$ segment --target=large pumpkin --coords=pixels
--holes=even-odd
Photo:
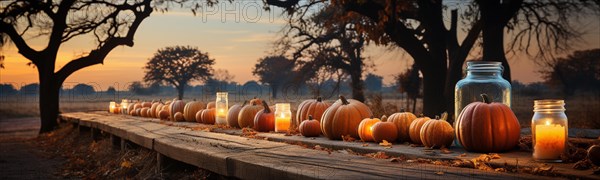
[[[447,113],[443,113],[441,119],[436,118],[436,120],[430,120],[424,123],[420,132],[420,138],[424,146],[432,148],[449,147],[452,143],[454,139],[454,130],[450,124],[446,121],[447,117]]]
[[[216,119],[215,114],[216,111],[215,108],[210,108],[212,109],[206,109],[201,111],[202,113],[201,115],[202,123],[207,124],[214,124]]]
[[[342,96],[339,97],[341,98],[331,105],[324,113],[320,122],[321,128],[323,134],[330,139],[341,139],[342,136],[349,135],[355,138],[359,138],[358,133],[358,127],[362,119],[368,118],[372,116],[372,112],[366,105],[359,101],[351,99],[347,99]]]
[[[395,113],[389,116],[388,121],[393,123],[396,125],[398,136],[397,134],[398,141],[403,142],[409,142],[411,141],[409,133],[410,126],[413,121],[417,118],[413,113],[409,112],[398,112],[400,113]],[[400,110],[403,111],[405,110]]]
[[[320,122],[314,119],[313,119],[311,115],[309,115],[308,119],[301,122],[299,126],[299,131],[303,136],[308,137],[316,137],[320,135],[321,134],[320,123]]]
[[[375,123],[381,122],[381,120],[377,118],[364,118],[360,123],[358,127],[358,134],[361,140],[365,142],[374,141],[373,136],[373,130],[372,128]]]
[[[260,102],[262,105],[262,101],[258,100],[252,100],[249,105],[242,107],[238,115],[238,124],[240,128],[248,127],[252,128],[254,124],[254,118],[256,114],[259,111],[263,109],[263,106],[258,104],[254,104]]]
[[[371,129],[372,129],[372,136],[374,141],[377,142],[381,142],[384,140],[391,142],[396,141],[398,134],[396,125],[392,122],[386,121],[387,117],[383,116],[382,118],[382,122],[378,122],[373,125]]]
[[[259,111],[255,116],[254,120],[254,124],[253,128],[257,131],[261,132],[265,132],[274,131],[275,129],[275,117],[273,112],[270,107],[269,107],[265,101],[262,102],[263,108],[263,110]]]
[[[326,103],[328,102],[323,102],[321,97],[317,97],[317,99],[314,99],[306,100],[299,104],[296,114],[296,117],[294,123],[294,127],[298,127],[298,126],[301,122],[302,121],[308,119],[308,116],[312,116],[315,120],[320,121],[324,112],[332,104]]]
[[[515,115],[509,107],[501,103],[489,102],[487,95],[482,94],[483,102],[474,102],[466,106],[461,112],[458,117],[455,125],[456,129],[456,137],[459,143],[468,151],[487,153],[494,152],[501,152],[513,149],[518,144],[520,137],[520,125]]]
[[[247,101],[243,101],[245,102],[241,105],[237,104],[229,108],[227,118],[227,124],[231,127],[239,128],[238,121],[238,116],[241,109],[246,105]]]
[[[178,112],[184,113],[183,112],[184,108],[186,104],[184,101],[180,100],[176,100],[172,102],[170,106],[170,116],[171,120],[174,120],[174,114]]]
[[[420,117],[414,120],[411,124],[409,130],[409,135],[412,143],[417,144],[422,144],[422,142],[420,136],[420,132],[422,128],[422,127],[427,121],[432,120],[428,117],[424,117],[423,115],[420,115]]]
[[[189,102],[185,105],[183,112],[183,116],[185,120],[186,121],[190,122],[194,122],[196,113],[201,110],[206,106],[205,104],[199,101],[194,101],[196,100]]]
[[[146,107],[150,108],[152,105],[152,103],[150,102],[143,102],[141,103],[142,107],[142,108]]]

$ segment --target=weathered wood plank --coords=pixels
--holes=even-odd
[[[299,146],[291,146],[282,142],[295,143],[303,143],[311,146],[318,145],[325,148],[340,149],[349,149],[355,152],[368,153],[381,151],[393,156],[422,157],[433,159],[470,159],[480,155],[475,153],[467,153],[465,157],[458,156],[465,151],[459,148],[451,148],[452,153],[448,154],[439,153],[439,150],[432,152],[421,147],[411,147],[407,145],[396,145],[392,148],[387,149],[370,142],[365,148],[362,142],[354,142],[332,141],[322,137],[314,138],[306,138],[298,136],[286,136],[276,133],[260,133],[256,136],[266,137],[269,141],[240,137],[241,129],[220,129],[213,126],[186,122],[167,123],[156,119],[107,114],[105,111],[96,113],[68,113],[60,116],[71,122],[78,121],[80,125],[97,128],[158,152],[173,159],[184,162],[227,176],[250,178],[293,179],[337,179],[344,178],[361,179],[434,178],[471,178],[492,179],[515,178],[541,178],[532,175],[501,173],[464,168],[459,168],[417,163],[392,163],[386,160],[377,160],[361,156],[346,154],[342,151],[329,154],[324,151],[309,149]],[[540,163],[530,162],[531,156],[528,152],[513,152],[505,154],[501,154],[502,158],[491,163],[517,163],[512,161],[518,159],[519,166],[526,166],[537,167]],[[582,171],[578,173],[566,172],[571,171],[570,164],[553,164],[559,172],[576,177],[592,178],[597,176],[590,176],[582,175],[592,171]],[[212,127],[212,132],[204,132],[197,129]],[[435,172],[445,172],[441,177]]]

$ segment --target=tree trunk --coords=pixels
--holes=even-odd
[[[361,79],[362,73],[360,68],[353,68],[350,73],[351,78],[352,96],[353,99],[363,102],[365,102],[365,98],[363,90],[363,83]]]
[[[50,70],[45,70],[39,67],[38,66],[39,78],[40,82],[39,91],[39,104],[41,123],[40,133],[50,132],[55,129],[58,125],[57,121],[59,110],[59,93],[60,85],[54,77],[54,73]]]
[[[277,97],[278,91],[277,93],[278,86],[274,85],[271,85],[272,95],[273,99],[277,99]]]
[[[483,22],[482,37],[483,41],[483,61],[492,61],[501,62],[503,66],[504,70],[503,74],[503,78],[510,82],[511,82],[511,72],[510,67],[507,61],[504,50],[504,42],[503,40],[504,36],[503,31],[506,24],[500,15],[502,12],[500,9],[487,6],[485,6],[485,11],[481,11],[482,18]]]
[[[180,85],[182,86],[176,86],[176,88],[178,91],[178,100],[182,100],[184,95],[184,89],[185,85]]]
[[[444,93],[446,73],[444,69],[437,71],[432,71],[430,72],[426,71],[422,71],[423,75],[423,114],[429,117],[434,117],[443,113],[446,109]]]

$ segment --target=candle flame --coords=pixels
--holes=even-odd
[[[223,113],[224,111],[224,109],[219,109],[219,112]]]
[[[546,123],[546,126],[550,126],[550,121],[546,121],[545,125]]]
[[[284,112],[283,114],[282,112],[280,115],[281,118],[284,118],[285,116]]]

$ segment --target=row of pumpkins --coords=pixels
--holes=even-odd
[[[500,152],[513,149],[518,143],[520,136],[520,126],[516,117],[510,108],[504,104],[488,102],[487,96],[482,95],[483,102],[474,102],[465,107],[458,117],[454,127],[446,121],[447,113],[433,119],[424,116],[418,117],[409,112],[400,112],[392,114],[388,117],[384,116],[380,119],[372,117],[372,112],[368,106],[359,101],[346,98],[342,96],[332,104],[322,101],[321,98],[306,100],[299,104],[293,123],[293,128],[297,127],[300,133],[308,138],[322,135],[333,140],[339,140],[348,135],[366,142],[370,141],[381,142],[385,140],[389,142],[407,142],[433,148],[449,147],[456,138],[463,148],[469,151],[480,152]],[[158,118],[164,120],[197,122],[208,124],[215,124],[215,103],[211,102],[207,104],[197,101],[185,102],[181,100],[175,100],[164,103],[158,102],[143,102],[130,105],[129,115]],[[273,131],[275,122],[274,108],[260,99],[254,98],[247,104],[237,104],[229,108],[227,119],[227,125],[238,128],[250,127],[262,132]]]

